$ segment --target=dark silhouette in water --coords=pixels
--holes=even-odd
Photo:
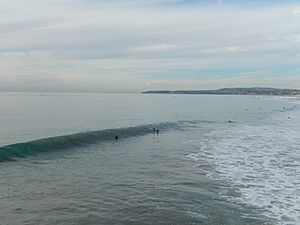
[[[232,123],[234,121],[229,120],[228,123]]]
[[[156,134],[159,135],[159,131],[160,130],[156,129]]]
[[[115,140],[118,140],[120,138],[117,136],[115,136]]]
[[[156,130],[157,129],[153,128],[153,134],[155,134]]]

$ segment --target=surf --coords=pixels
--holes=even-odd
[[[100,130],[83,132],[40,139],[24,142],[7,145],[0,148],[0,162],[10,161],[14,161],[18,158],[29,156],[38,153],[68,149],[70,149],[93,144],[106,141],[116,141],[116,136],[120,140],[133,137],[146,135],[152,133],[153,133],[153,128],[159,129],[161,131],[166,131],[170,130],[181,129],[186,126],[193,126],[197,121],[179,121],[177,122],[167,122],[155,124],[141,125],[139,126]]]

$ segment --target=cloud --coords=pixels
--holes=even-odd
[[[221,6],[223,5],[223,0],[218,0],[218,5]]]
[[[160,81],[163,87],[170,89],[177,87],[184,88],[187,83],[193,83],[193,88],[203,88],[203,84],[207,84],[205,88],[226,86],[251,84],[272,85],[272,74],[278,74],[276,80],[285,80],[285,86],[294,86],[298,81],[296,76],[300,69],[294,69],[291,75],[289,68],[299,66],[300,34],[298,11],[300,4],[294,3],[277,5],[272,4],[256,7],[250,7],[228,1],[220,7],[222,0],[212,4],[195,4],[191,1],[161,0],[148,1],[116,0],[104,1],[84,0],[46,0],[42,1],[32,0],[23,1],[11,0],[1,0],[0,5],[0,90],[36,90],[37,86],[45,90],[100,91],[141,91]],[[258,76],[245,79],[244,70],[261,71]],[[234,81],[231,75],[235,75]]]

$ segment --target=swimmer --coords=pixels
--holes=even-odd
[[[117,136],[115,136],[115,140],[118,140],[120,138]]]

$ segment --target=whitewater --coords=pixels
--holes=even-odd
[[[237,192],[234,197],[230,196],[229,200],[234,201],[239,201],[250,204],[259,209],[266,215],[277,219],[276,224],[300,224],[300,156],[299,152],[300,146],[299,138],[300,128],[300,111],[295,109],[299,106],[299,101],[290,101],[293,106],[261,121],[260,124],[250,125],[234,125],[232,129],[228,130],[219,130],[211,132],[205,137],[211,142],[201,149],[201,152],[189,154],[188,157],[196,161],[203,161],[210,162],[213,166],[213,170],[207,171],[207,176],[216,179],[220,179],[231,183],[232,188]],[[214,137],[220,137],[216,144]],[[199,146],[203,146],[200,141]]]

